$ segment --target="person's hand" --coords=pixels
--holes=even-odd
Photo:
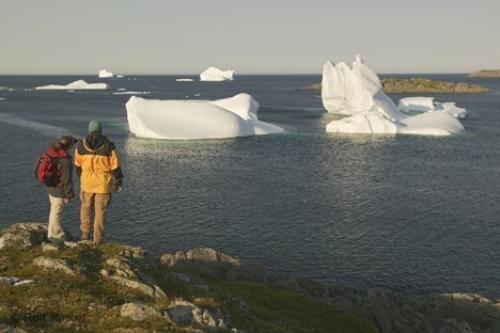
[[[63,202],[66,206],[67,204],[68,206],[70,199],[65,197],[64,199],[63,197]]]

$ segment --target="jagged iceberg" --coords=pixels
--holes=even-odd
[[[232,97],[213,101],[205,100],[150,100],[132,96],[126,104],[128,122],[130,131],[137,136],[143,138],[181,140],[212,139],[218,139],[271,134],[283,132],[282,128],[271,124],[259,121],[257,115],[259,104],[248,94],[242,93]]]
[[[101,69],[100,71],[99,69],[98,76],[100,78],[111,78],[115,75],[113,73],[105,69]]]
[[[203,81],[233,81],[234,79],[234,70],[222,70],[218,68],[214,67],[211,66],[204,71],[200,74],[200,80]]]
[[[458,110],[453,111],[453,106],[457,109],[465,110],[457,107],[452,103],[442,103],[438,111],[432,100],[432,110],[421,110],[425,107],[431,107],[430,101],[426,100],[403,101],[400,106],[403,108],[414,103],[419,105],[417,110],[412,106],[411,114],[403,113],[384,92],[378,76],[364,63],[360,56],[357,56],[351,67],[343,62],[336,64],[328,62],[323,66],[322,89],[322,102],[328,112],[349,116],[331,122],[327,125],[326,131],[336,133],[385,134],[406,134],[444,136],[459,133],[465,129],[452,113]],[[415,111],[424,112],[415,115]]]
[[[108,88],[108,85],[105,83],[87,83],[86,81],[82,80],[78,80],[65,85],[54,85],[56,84],[35,87],[35,90],[104,90]]]

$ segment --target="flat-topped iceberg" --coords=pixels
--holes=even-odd
[[[399,106],[409,113],[402,112],[385,93],[378,77],[363,61],[359,55],[350,67],[344,62],[336,64],[328,62],[323,66],[322,89],[322,102],[328,112],[349,116],[331,122],[327,125],[326,131],[336,133],[385,134],[405,134],[443,136],[459,133],[465,129],[455,117],[459,113],[458,109],[466,111],[458,107],[453,103],[440,103],[438,107],[434,102],[422,97],[414,100],[403,100]]]
[[[176,81],[179,82],[194,82],[194,80],[190,78],[177,78]]]
[[[212,66],[203,71],[200,75],[200,80],[203,81],[233,81],[234,79],[234,70],[222,70],[218,68]]]
[[[100,71],[99,69],[98,76],[100,78],[111,78],[115,75],[113,73],[105,69],[101,69]]]
[[[103,90],[108,89],[108,85],[105,83],[88,83],[85,81],[80,79],[80,80],[75,81],[70,83],[66,85],[56,85],[56,84],[41,86],[36,87],[35,90]]]
[[[403,112],[419,112],[440,111],[444,111],[449,113],[456,118],[465,118],[467,114],[466,109],[458,107],[455,102],[448,102],[442,103],[434,101],[434,97],[408,97],[399,100],[398,105],[398,109]]]
[[[271,124],[259,121],[257,115],[259,105],[249,94],[241,93],[233,97],[211,101],[207,100],[150,100],[132,96],[126,104],[128,122],[130,131],[138,137],[145,138],[179,140],[214,139],[232,138],[239,137],[271,134],[283,132],[282,128]]]

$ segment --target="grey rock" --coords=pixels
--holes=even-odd
[[[33,264],[47,270],[57,270],[73,276],[77,275],[77,271],[76,271],[69,267],[69,266],[66,261],[62,259],[58,259],[44,256],[41,256],[34,259]]]
[[[106,268],[100,271],[101,276],[111,279],[126,287],[136,290],[154,299],[166,299],[167,297],[163,290],[153,282],[155,280],[148,276],[143,271],[141,274],[141,268],[134,260],[119,256],[114,256],[105,260],[105,264]]]
[[[2,231],[0,237],[0,249],[6,248],[14,246],[18,249],[26,249],[35,246],[41,245],[45,241],[47,241],[47,228],[45,224],[37,223],[19,223],[10,226]]]
[[[0,283],[6,284],[9,286],[19,286],[23,285],[30,284],[34,281],[33,280],[27,279],[22,279],[14,277],[1,277],[0,275]]]
[[[136,321],[143,321],[147,319],[154,318],[161,318],[162,316],[160,312],[155,308],[147,304],[139,302],[132,302],[130,303],[126,303],[121,306],[120,313],[121,317],[128,317]]]
[[[228,326],[223,319],[211,312],[192,303],[182,299],[176,299],[168,307],[165,314],[166,318],[171,322],[177,325],[184,326],[200,326],[210,332],[216,332],[222,329],[227,330]]]
[[[79,243],[74,241],[66,241],[64,242],[64,246],[65,246],[69,248],[77,248],[79,247]]]
[[[42,252],[52,252],[61,250],[63,246],[59,243],[53,243],[51,242],[47,243],[45,242],[41,244]]]

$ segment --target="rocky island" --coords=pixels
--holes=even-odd
[[[262,271],[248,267],[235,257],[210,248],[198,248],[155,256],[139,247],[115,243],[93,246],[83,241],[69,241],[56,245],[46,241],[46,225],[38,223],[19,223],[0,231],[0,332],[104,332],[127,333],[160,332],[229,332],[233,333],[288,332],[497,332],[500,325],[500,303],[475,294],[456,293],[431,296],[400,296],[378,289],[360,290],[333,284],[328,285],[294,279],[278,280],[268,276]]]
[[[480,70],[469,74],[469,77],[485,77],[500,78],[500,69],[496,70]]]
[[[458,83],[445,81],[432,80],[424,78],[389,78],[381,80],[385,93],[485,93],[490,91],[490,89],[476,84],[472,84],[461,82]],[[300,87],[299,90],[321,92],[321,82]]]

